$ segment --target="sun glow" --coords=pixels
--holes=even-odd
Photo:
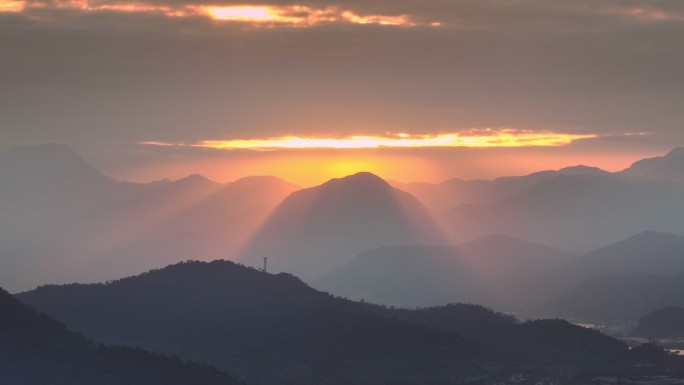
[[[201,7],[212,19],[227,21],[240,21],[263,22],[272,22],[280,20],[283,16],[274,7],[262,6],[226,6],[222,7],[218,6]]]
[[[324,23],[340,22],[352,24],[374,24],[392,26],[413,26],[417,24],[407,15],[390,16],[384,15],[360,15],[348,10],[342,10],[335,6],[329,6],[325,8],[315,8],[297,5],[289,6],[243,6],[200,6],[195,8],[198,13],[205,14],[215,21],[226,21],[297,26],[312,26]]]
[[[573,134],[510,129],[479,129],[456,133],[449,133],[433,135],[414,135],[403,133],[394,134],[390,133],[384,136],[354,136],[339,138],[324,138],[291,136],[263,139],[207,140],[189,144],[158,142],[143,142],[142,144],[161,146],[171,146],[194,147],[227,150],[249,149],[253,150],[302,149],[363,149],[386,148],[415,148],[438,147],[472,147],[476,148],[495,147],[559,146],[567,145],[576,140],[596,138],[597,134]]]

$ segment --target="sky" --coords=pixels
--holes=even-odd
[[[365,169],[398,181],[438,181],[450,178],[489,178],[586,163],[616,172],[643,157],[660,155],[684,143],[684,3],[680,0],[346,0],[275,0],[258,2],[223,0],[0,0],[0,152],[19,146],[53,142],[69,144],[104,173],[124,180],[145,181],[198,173],[223,182],[254,174],[273,174],[305,186]]]

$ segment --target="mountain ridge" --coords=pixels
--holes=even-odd
[[[69,331],[60,323],[18,301],[3,289],[0,289],[0,333],[3,337],[0,346],[0,369],[4,381],[15,384],[85,385],[94,383],[112,385],[140,385],[193,384],[238,385],[237,381],[231,377],[212,368],[194,363],[190,363],[137,349],[97,344],[74,332]]]
[[[392,187],[378,176],[363,171],[347,177],[333,179],[319,186],[297,191],[288,196],[274,211],[241,253],[243,261],[259,266],[261,258],[266,255],[273,261],[275,270],[293,272],[308,278],[319,275],[351,258],[360,252],[373,247],[402,243],[441,243],[445,242],[438,225],[433,220],[425,207],[412,195]]]

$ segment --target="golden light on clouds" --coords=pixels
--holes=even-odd
[[[21,1],[13,0],[0,0],[0,13],[17,13],[22,12],[25,8],[27,2],[20,0]]]
[[[316,9],[304,6],[200,6],[194,8],[197,13],[206,15],[213,20],[277,25],[304,26],[311,26],[325,22],[333,22],[339,19],[337,7],[330,7],[322,9]]]
[[[316,8],[294,5],[296,6],[202,6],[194,7],[197,13],[204,14],[217,21],[226,21],[282,25],[299,26],[312,26],[323,23],[340,22],[354,24],[373,24],[393,26],[413,26],[417,24],[407,15],[390,16],[384,15],[361,15],[348,10],[342,10],[338,7],[332,6],[324,8]],[[439,26],[439,23],[431,23],[430,26]]]
[[[199,8],[209,15],[212,19],[226,21],[264,22],[268,22],[285,21],[291,21],[281,11],[274,7],[262,6],[226,6],[222,7],[218,6],[207,6]]]
[[[432,135],[414,135],[403,133],[393,134],[389,133],[384,136],[353,136],[338,138],[300,137],[294,136],[260,139],[207,140],[187,144],[181,143],[151,142],[145,142],[141,144],[160,146],[168,146],[191,147],[226,150],[251,150],[264,151],[282,149],[359,149],[392,148],[465,147],[477,148],[500,147],[555,146],[561,146],[569,144],[576,140],[596,138],[598,134],[574,134],[511,129],[474,129],[456,133],[448,133]]]
[[[355,14],[349,10],[341,13],[342,18],[350,23],[359,24],[373,24],[397,26],[414,26],[414,24],[407,15],[391,16],[371,15],[363,16]],[[441,24],[433,22],[430,26],[438,26]]]
[[[36,9],[44,9],[48,8],[92,12],[102,11],[134,13],[155,13],[170,17],[206,17],[218,23],[240,23],[257,26],[273,26],[310,27],[325,23],[364,24],[373,24],[387,26],[399,26],[410,27],[419,25],[408,15],[388,15],[360,14],[348,9],[343,9],[337,6],[329,6],[322,8],[316,8],[298,5],[282,6],[276,5],[227,5],[205,4],[181,5],[161,5],[136,1],[123,2],[115,1],[67,0],[56,0],[52,2],[37,1],[31,2],[23,0],[0,0],[0,13],[19,13]],[[436,27],[441,26],[441,22],[429,22],[427,26]]]

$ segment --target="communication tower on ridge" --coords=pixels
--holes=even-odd
[[[267,263],[268,257],[263,257],[263,268],[262,270],[265,274],[267,271]]]

